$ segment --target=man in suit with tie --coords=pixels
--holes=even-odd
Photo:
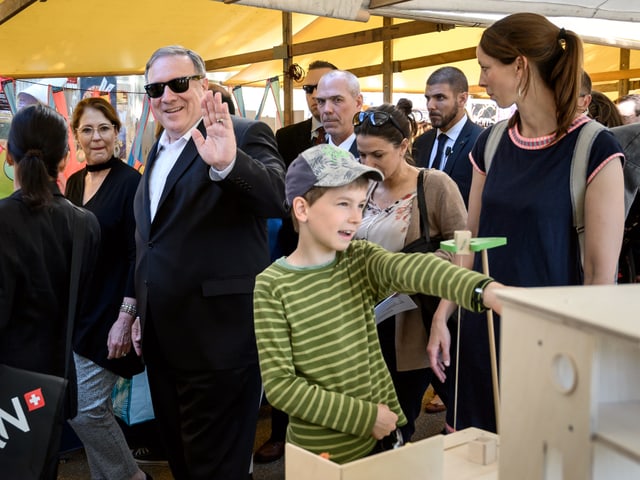
[[[359,158],[355,137],[353,122],[354,115],[362,110],[363,99],[357,77],[348,71],[334,70],[323,75],[318,84],[316,99],[323,126],[328,136],[328,143],[351,152],[355,157]]]
[[[218,94],[208,92],[204,62],[198,54],[181,46],[159,48],[151,57],[145,69],[146,89],[155,118],[165,129],[150,152],[134,204],[136,223],[136,289],[142,333],[133,330],[134,346],[144,354],[155,414],[174,478],[178,480],[247,480],[257,420],[261,385],[253,323],[253,290],[256,275],[270,263],[266,219],[284,215],[284,165],[278,153],[273,133],[266,124],[232,116]]]
[[[318,84],[323,75],[333,70],[337,70],[336,66],[329,62],[318,60],[310,64],[302,87],[305,92],[307,104],[311,117],[303,121],[286,126],[276,131],[276,137],[278,148],[287,167],[301,152],[316,144],[326,142],[325,134],[317,104],[316,95]]]
[[[445,172],[457,183],[467,207],[472,175],[472,166],[469,159],[469,154],[482,128],[471,121],[466,112],[465,107],[468,97],[468,82],[463,72],[456,67],[446,66],[437,70],[428,78],[425,93],[430,120],[433,128],[416,139],[413,146],[413,157],[419,167],[430,168],[436,168]]]

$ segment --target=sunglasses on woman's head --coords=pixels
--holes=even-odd
[[[403,138],[407,138],[400,125],[396,121],[389,113],[382,111],[363,111],[355,114],[351,123],[356,127],[362,125],[366,120],[373,126],[380,127],[389,122],[402,134]]]
[[[176,78],[175,78],[166,82],[151,83],[144,86],[147,95],[151,98],[158,98],[162,96],[167,85],[174,93],[185,93],[189,88],[190,80],[200,80],[204,78],[204,75],[198,75],[200,74]]]

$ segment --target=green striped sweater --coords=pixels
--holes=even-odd
[[[288,441],[315,453],[329,452],[333,461],[343,463],[363,457],[373,448],[375,441],[371,434],[377,413],[377,404],[384,403],[399,416],[398,425],[404,425],[406,420],[400,408],[390,376],[380,350],[374,318],[374,306],[393,292],[413,293],[422,292],[450,299],[470,310],[473,289],[488,279],[483,275],[457,267],[431,254],[413,254],[391,253],[368,241],[352,241],[346,251],[337,253],[336,259],[328,265],[305,269],[292,268],[282,261],[275,262],[257,277],[254,298],[255,326],[262,378],[267,397],[271,405],[289,414]]]

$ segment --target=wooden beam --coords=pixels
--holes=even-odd
[[[608,82],[610,83],[594,84],[593,86],[593,90],[599,91],[603,93],[610,92],[618,92],[618,82]],[[629,80],[629,91],[634,90],[640,89],[640,80]]]
[[[407,70],[452,63],[460,61],[472,59],[476,57],[475,51],[475,47],[468,48],[426,56],[392,62],[393,73],[398,73]],[[379,64],[359,68],[347,69],[352,73],[359,78],[383,74],[383,65]]]
[[[291,55],[296,56],[317,53],[349,46],[355,46],[399,38],[448,30],[455,28],[453,24],[439,24],[428,22],[414,21],[393,25],[387,28],[383,27],[305,42],[291,45]],[[207,71],[213,71],[243,65],[274,60],[274,48],[204,61]]]
[[[409,0],[370,0],[369,7],[367,8],[372,9],[374,9],[398,4],[407,2]]]
[[[630,50],[621,48],[620,51],[620,58],[619,62],[620,70],[628,70],[630,65]],[[618,83],[618,96],[620,97],[628,94],[629,90],[629,83],[628,78],[621,78]]]
[[[621,70],[606,72],[602,72],[591,74],[592,83],[610,81],[636,79],[640,79],[640,68],[632,69],[626,69]]]
[[[4,23],[17,14],[32,4],[37,2],[39,0],[5,0],[0,3],[0,25]]]
[[[383,55],[382,72],[383,76],[382,89],[384,103],[391,103],[393,88],[393,45],[391,39],[385,39],[382,43]],[[383,17],[383,26],[387,28],[391,27],[393,24],[393,18]]]
[[[289,70],[293,62],[290,53],[290,46],[292,42],[292,14],[289,12],[282,12],[282,22],[283,42],[287,55],[283,60],[283,72],[285,72],[283,83],[284,111],[283,126],[293,123],[293,81],[291,77],[285,73],[289,71]]]

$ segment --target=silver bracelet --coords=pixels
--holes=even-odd
[[[130,315],[135,318],[137,312],[137,308],[136,305],[127,303],[122,303],[119,310],[121,312],[126,313]]]

